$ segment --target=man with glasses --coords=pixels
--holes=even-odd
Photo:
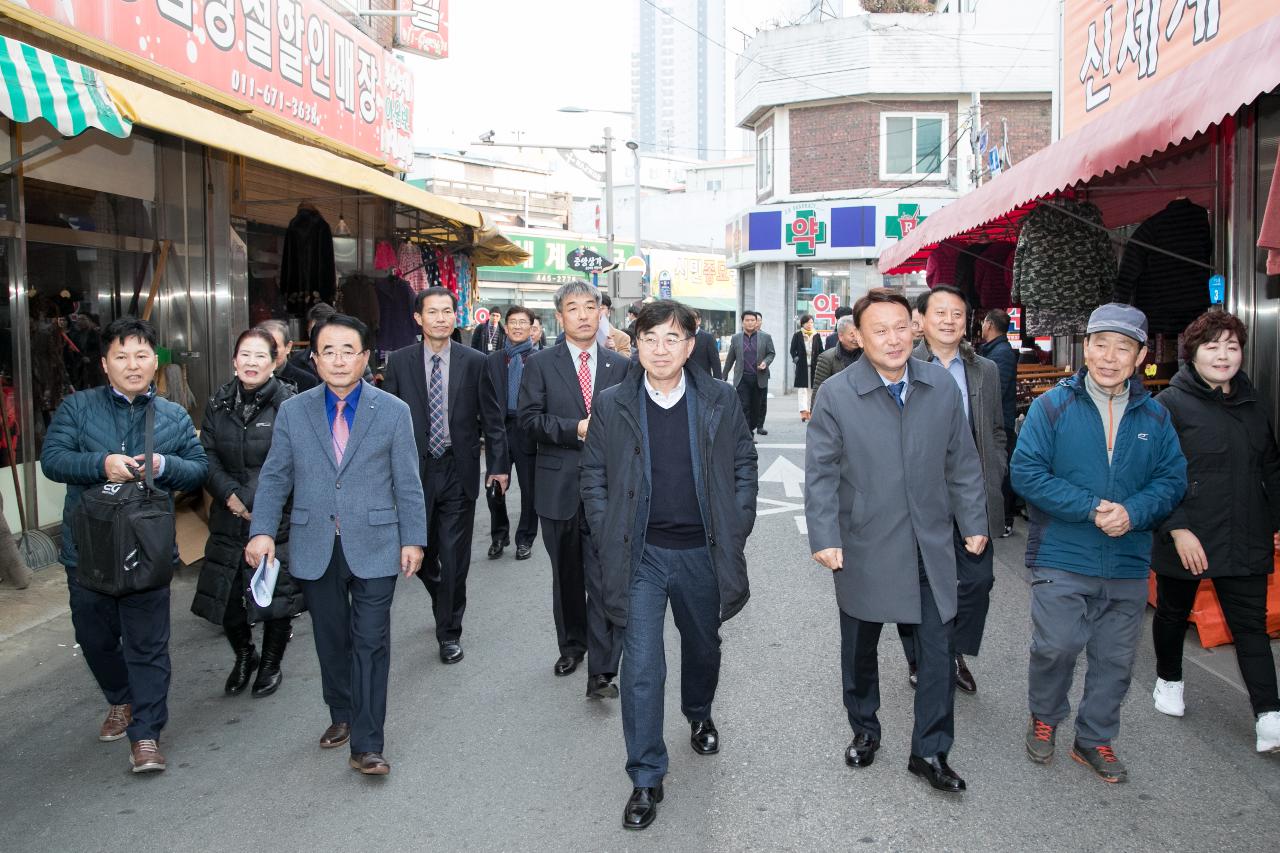
[[[426,507],[428,542],[424,571],[420,576],[432,599],[440,661],[451,665],[463,660],[461,637],[475,513],[480,481],[480,435],[484,434],[488,475],[486,485],[496,484],[500,493],[507,488],[509,467],[501,405],[491,386],[481,382],[487,357],[451,339],[456,323],[456,296],[444,287],[430,287],[416,295],[414,318],[423,331],[423,341],[391,353],[385,373],[384,390],[407,402],[412,413]]]
[[[640,830],[653,823],[669,762],[662,734],[666,667],[663,636],[668,600],[681,638],[681,709],[690,724],[690,745],[697,755],[717,754],[720,736],[710,713],[720,672],[720,624],[740,611],[750,596],[744,546],[754,524],[757,489],[757,456],[746,421],[733,389],[686,364],[693,350],[697,326],[692,310],[672,300],[658,300],[642,307],[635,326],[641,371],[631,371],[623,382],[599,393],[581,464],[581,492],[587,519],[599,553],[604,607],[611,622],[625,626],[621,700],[628,772],[634,787],[624,811],[623,827]]]
[[[252,568],[275,559],[275,536],[284,506],[292,494],[289,573],[300,583],[311,618],[325,701],[332,721],[319,740],[321,749],[350,745],[349,766],[365,775],[386,775],[391,767],[382,755],[390,658],[390,611],[398,571],[412,577],[420,569],[427,537],[425,508],[412,435],[414,426],[408,405],[363,380],[372,340],[367,327],[356,318],[337,314],[315,328],[312,338],[315,365],[324,384],[289,399],[279,408],[270,451],[260,475],[245,558]]]
[[[534,506],[534,459],[536,450],[531,437],[520,427],[517,417],[518,395],[525,363],[535,348],[531,336],[536,317],[530,310],[522,306],[512,306],[506,313],[507,340],[503,350],[491,354],[487,357],[482,379],[485,386],[482,395],[498,401],[505,415],[506,458],[499,462],[509,472],[513,466],[520,481],[520,514],[515,536],[516,560],[528,560],[531,556],[532,545],[537,535],[537,518]],[[507,512],[505,490],[490,488],[486,494],[491,519],[489,559],[498,559],[510,540],[510,520]]]
[[[601,603],[600,567],[579,493],[579,464],[596,394],[621,381],[630,369],[630,361],[598,344],[600,290],[582,280],[560,286],[555,298],[557,320],[565,331],[565,341],[531,356],[525,364],[518,396],[518,420],[522,429],[536,440],[536,476],[539,482],[534,505],[542,523],[543,538],[553,569],[553,604],[560,655],[552,670],[557,677],[573,674],[585,655],[588,660],[588,698],[614,698],[619,694],[613,683],[622,649],[620,627],[610,622]]]

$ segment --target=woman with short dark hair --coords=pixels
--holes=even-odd
[[[813,316],[804,313],[799,319],[799,329],[794,333],[790,343],[789,351],[794,367],[793,385],[797,391],[801,421],[808,422],[810,415],[810,395],[809,390],[812,384],[812,370],[809,356],[812,346],[812,339],[815,334]]]
[[[209,520],[209,537],[191,611],[223,628],[236,657],[224,691],[234,695],[244,692],[255,669],[259,670],[251,692],[256,698],[276,692],[281,681],[280,663],[290,636],[290,620],[304,609],[301,591],[288,572],[289,512],[284,512],[276,539],[276,558],[282,563],[270,605],[253,611],[264,623],[261,657],[254,646],[247,589],[252,572],[244,561],[259,474],[269,452],[275,420],[282,403],[294,395],[293,388],[272,373],[277,353],[275,338],[263,329],[245,330],[236,341],[233,360],[235,376],[214,394],[205,410],[200,438],[209,459],[209,473],[205,487],[213,499]]]
[[[1236,646],[1237,660],[1255,718],[1257,752],[1280,752],[1280,707],[1275,666],[1266,629],[1266,602],[1269,576],[1274,569],[1274,535],[1280,524],[1280,454],[1264,404],[1241,367],[1248,330],[1236,316],[1213,309],[1192,322],[1184,334],[1185,363],[1157,400],[1169,411],[1187,462],[1187,490],[1181,503],[1155,533],[1151,565],[1157,576],[1158,601],[1153,627],[1158,676],[1153,694],[1156,710],[1180,718],[1185,712],[1182,660],[1186,627],[1201,580],[1211,579]]]

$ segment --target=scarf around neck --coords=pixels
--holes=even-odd
[[[523,370],[524,362],[533,348],[532,339],[528,339],[518,344],[507,343],[504,348],[508,364],[507,403],[507,412],[515,412],[517,405],[518,391]]]

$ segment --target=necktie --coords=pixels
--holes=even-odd
[[[589,369],[588,362],[591,354],[587,352],[580,352],[579,357],[580,365],[578,371],[578,377],[580,388],[583,398],[586,411],[589,417],[591,410],[591,398],[592,378]]]
[[[349,437],[349,426],[345,414],[346,400],[336,400],[336,411],[332,431],[332,441],[336,462],[341,465]]]
[[[905,381],[900,381],[887,386],[892,396],[901,411],[904,407],[903,393],[905,386]]]
[[[446,449],[444,431],[445,427],[444,394],[441,364],[441,357],[437,355],[431,355],[432,367],[428,393],[430,425],[429,450],[432,459],[439,459]]]

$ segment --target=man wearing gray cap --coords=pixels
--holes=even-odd
[[[1186,488],[1186,463],[1167,411],[1156,403],[1134,375],[1146,355],[1147,319],[1133,306],[1113,303],[1096,308],[1089,319],[1084,346],[1086,367],[1032,403],[1011,461],[1012,486],[1025,499],[1031,515],[1025,560],[1032,576],[1031,611],[1033,626],[1029,671],[1029,720],[1025,747],[1033,763],[1047,764],[1053,757],[1057,729],[1071,711],[1068,698],[1077,655],[1086,650],[1088,667],[1070,756],[1110,783],[1127,781],[1127,773],[1112,744],[1118,732],[1120,707],[1128,688],[1145,605],[1152,532],[1180,501]]]

